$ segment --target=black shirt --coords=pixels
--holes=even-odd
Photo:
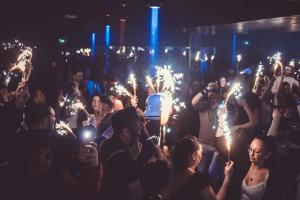
[[[201,195],[201,193],[204,189],[210,185],[208,179],[205,175],[196,173],[194,175],[190,177],[190,178],[187,182],[181,189],[180,191],[175,194],[172,195],[171,200],[199,200],[204,199]]]
[[[126,186],[131,183],[135,182],[138,178],[138,172],[137,167],[135,162],[129,153],[128,148],[121,140],[113,136],[113,137],[105,142],[101,150],[101,157],[103,165],[103,194],[105,199],[110,200],[120,200],[120,199],[124,200],[129,199],[129,194]]]

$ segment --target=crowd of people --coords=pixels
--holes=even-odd
[[[138,101],[117,94],[111,89],[117,77],[107,78],[105,82],[100,82],[92,77],[91,69],[72,66],[70,80],[63,76],[58,76],[59,70],[56,63],[52,63],[45,80],[38,80],[35,84],[20,80],[14,85],[0,84],[0,169],[1,199],[72,199],[137,200],[228,199],[255,200],[300,199],[300,164],[297,158],[300,154],[300,93],[299,80],[293,77],[293,66],[276,63],[277,69],[270,75],[266,72],[262,77],[251,74],[238,74],[232,82],[238,82],[242,85],[241,98],[227,98],[231,85],[225,75],[219,75],[205,86],[201,85],[199,80],[193,78],[187,73],[179,94],[185,101],[187,108],[179,113],[177,120],[171,121],[174,131],[166,136],[165,146],[159,146],[157,140],[160,133],[156,131],[156,123],[144,117],[145,99],[153,92],[150,88],[140,87],[138,94]],[[228,124],[232,139],[230,149],[226,145],[225,132],[220,125],[220,119],[225,111],[220,111],[219,106],[225,99]],[[84,104],[84,109],[73,111],[66,103],[75,99]],[[57,126],[60,120],[69,125],[61,132]],[[43,87],[43,81],[54,83]],[[59,81],[64,83],[56,86]]]

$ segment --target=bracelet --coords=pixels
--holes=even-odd
[[[200,93],[204,96],[206,96],[208,92],[207,89],[203,89]]]

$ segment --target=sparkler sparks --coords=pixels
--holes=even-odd
[[[62,121],[59,121],[59,122],[55,124],[55,128],[57,133],[60,135],[66,135],[70,134],[76,138],[76,137],[72,130],[69,126],[69,125]]]
[[[18,57],[16,62],[12,68],[8,71],[7,76],[9,76],[13,70],[19,70],[22,74],[22,81],[28,81],[31,73],[32,67],[31,61],[32,59],[32,49],[29,47],[24,47],[24,49],[21,49],[21,52]],[[7,82],[5,83],[9,84],[10,78],[6,77]]]
[[[260,63],[258,66],[258,68],[256,74],[256,78],[258,78],[262,76],[263,76],[264,72],[264,66]]]
[[[237,62],[240,62],[242,60],[242,56],[243,55],[239,54],[237,56]]]
[[[277,53],[270,57],[270,56],[266,58],[268,59],[270,64],[273,64],[274,70],[275,73],[278,67],[282,67],[281,61],[281,57],[282,53],[281,52],[277,52]]]
[[[226,97],[225,103],[226,105],[228,101],[231,96],[234,95],[236,99],[239,99],[242,95],[241,91],[242,87],[240,83],[238,82],[235,83],[234,82]]]
[[[181,79],[183,78],[183,74],[179,73],[174,73],[170,66],[166,66],[160,67],[156,67],[156,71],[155,82],[150,76],[146,76],[146,80],[147,84],[154,92],[154,93],[158,93],[161,97],[160,99],[161,105],[161,125],[165,125],[168,121],[169,118],[172,113],[172,112],[174,108],[174,111],[178,112],[182,109],[180,108],[185,108],[185,103],[179,101],[179,98],[174,98],[175,92],[179,89],[177,85],[181,84]],[[156,91],[154,88],[153,82],[157,83],[156,84]],[[172,116],[175,117],[175,115]]]
[[[116,91],[119,95],[123,95],[131,97],[133,97],[133,96],[123,85],[119,85],[119,84],[115,86]]]
[[[226,141],[226,145],[228,152],[228,159],[230,160],[229,156],[230,148],[232,141],[231,132],[228,125],[227,117],[228,117],[227,105],[228,104],[224,103],[220,105],[219,104],[218,113],[218,127],[221,129],[217,131],[221,131],[224,136]]]
[[[128,83],[132,86],[133,90],[133,95],[136,96],[137,84],[136,78],[134,74],[130,74],[128,79]]]

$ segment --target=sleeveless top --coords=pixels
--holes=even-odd
[[[267,182],[268,178],[269,175],[268,174],[265,180],[265,181],[258,183],[257,185],[249,186],[246,184],[245,179],[243,180],[241,190],[241,200],[262,200],[266,191],[267,186]]]

